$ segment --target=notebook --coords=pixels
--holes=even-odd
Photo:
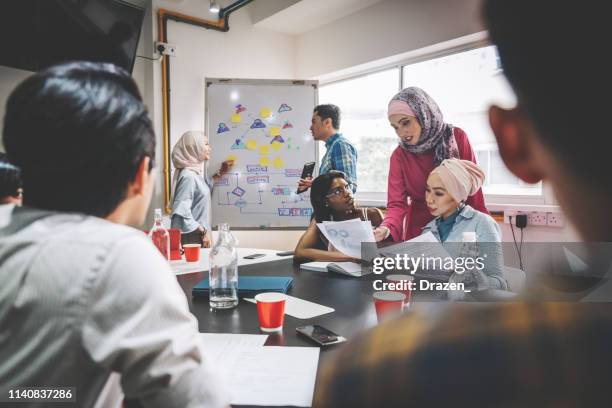
[[[308,262],[300,265],[301,269],[319,272],[333,272],[355,277],[359,277],[367,275],[371,273],[371,269],[364,267],[360,264],[353,262]]]
[[[241,276],[238,280],[238,294],[241,298],[246,296],[253,297],[258,293],[267,292],[277,292],[286,293],[290,287],[294,279],[290,277],[274,276]],[[194,297],[199,296],[209,297],[209,280],[207,277],[192,288],[192,294]]]

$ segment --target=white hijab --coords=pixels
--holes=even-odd
[[[203,159],[205,134],[201,131],[186,131],[176,143],[173,148],[171,157],[173,166],[175,168],[172,183],[172,191],[171,196],[173,197],[180,173],[184,169],[192,170],[202,177],[204,161]]]

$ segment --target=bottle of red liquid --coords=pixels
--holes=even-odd
[[[153,244],[157,247],[162,255],[165,259],[170,260],[170,241],[169,232],[163,227],[162,222],[162,214],[161,209],[155,209],[154,220],[154,224],[149,232],[149,236],[152,240]]]

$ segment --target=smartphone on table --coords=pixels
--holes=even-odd
[[[243,257],[245,259],[255,259],[266,256],[264,255],[266,254],[256,253],[255,254],[251,254]]]
[[[344,342],[346,341],[346,338],[342,337],[328,329],[325,328],[319,325],[306,325],[308,326],[297,327],[296,329],[297,333],[307,338],[321,346],[327,346]]]
[[[315,162],[309,162],[304,165],[301,176],[301,179],[305,179],[313,176],[315,164]],[[298,188],[297,190],[297,194],[300,194],[307,190]]]

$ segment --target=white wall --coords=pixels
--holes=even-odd
[[[410,51],[478,32],[484,30],[479,18],[480,0],[386,0],[346,17],[298,36],[296,62],[298,68],[296,76],[310,78]]]
[[[31,72],[12,68],[4,66],[0,66],[0,120],[1,120],[0,124],[3,123],[4,113],[5,115],[6,102],[13,89],[23,80],[33,73]],[[2,143],[0,138],[0,151],[4,151]]]
[[[168,42],[176,46],[176,56],[171,58],[171,75],[170,79],[171,93],[171,126],[172,144],[186,130],[204,130],[204,77],[295,79],[295,37],[253,26],[247,6],[231,14],[229,21],[230,27],[229,32],[221,32],[171,21],[168,24]],[[161,68],[159,63],[152,63],[153,71],[151,77],[145,81],[152,93],[148,97],[148,104],[154,118],[159,148],[158,162],[160,171],[157,191],[151,208],[163,207],[163,180],[161,175],[162,158],[161,154],[162,138]],[[242,246],[281,249],[293,249],[301,231],[234,231]],[[186,0],[179,2],[164,0],[152,0],[153,12],[146,22],[152,27],[150,41],[151,43],[157,39],[157,9],[162,8],[200,18],[213,19],[202,0]],[[220,2],[221,6],[227,5],[228,1]]]

